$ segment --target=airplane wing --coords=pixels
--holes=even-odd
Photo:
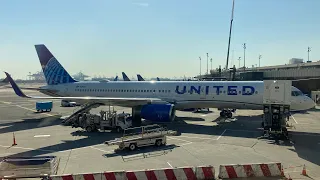
[[[128,107],[132,107],[134,106],[147,104],[156,101],[158,101],[162,102],[163,100],[156,98],[128,98],[108,97],[89,97],[91,96],[83,97],[54,97],[46,96],[48,97],[29,96],[24,93],[18,86],[12,78],[7,72],[5,72],[11,85],[13,89],[17,95],[24,98],[41,99],[43,100],[48,99],[53,99],[70,100],[83,103],[101,103],[107,105],[116,105]]]

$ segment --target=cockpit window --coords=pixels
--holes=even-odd
[[[293,96],[302,96],[304,94],[300,91],[292,91],[291,94]]]

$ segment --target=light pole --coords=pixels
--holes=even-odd
[[[259,55],[259,68],[260,66],[260,61],[262,57],[262,55]]]
[[[210,59],[211,65],[211,72],[212,70],[212,58]]]
[[[246,43],[243,44],[244,54],[244,72],[245,70],[245,66],[246,68],[245,63],[245,53],[246,47]]]
[[[239,63],[239,67],[240,69],[240,65],[241,57],[238,58]]]
[[[207,54],[207,75],[208,73],[208,52]]]
[[[308,47],[308,52],[307,50],[308,54],[308,62],[309,60],[309,54],[311,50],[311,47]]]
[[[201,57],[199,57],[200,61],[200,72],[199,81],[201,78]]]

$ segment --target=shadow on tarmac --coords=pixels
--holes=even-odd
[[[44,127],[60,125],[61,124],[61,120],[60,119],[61,115],[54,115],[56,116],[52,116],[35,119],[22,119],[22,121],[5,123],[0,124],[0,128],[2,126],[8,126],[0,129],[0,134],[5,133],[7,133],[21,131],[30,129],[34,129]]]
[[[180,133],[201,134],[219,136],[223,135],[224,136],[256,139],[262,136],[261,123],[261,115],[256,115],[254,116],[235,116],[236,120],[232,121],[233,122],[222,121],[218,118],[213,120],[213,122],[217,122],[218,125],[212,125],[190,124],[186,121],[203,121],[203,118],[185,117],[179,117],[173,122],[165,125],[168,129],[177,131]],[[81,131],[76,131],[70,134],[73,136],[82,136],[85,138],[69,141],[64,141],[61,143],[19,153],[12,155],[17,157],[32,156],[37,156],[47,154],[51,152],[56,152],[91,146],[104,143],[106,141],[120,137],[120,134],[111,132],[95,132],[89,133]],[[288,149],[294,149],[298,156],[306,160],[315,164],[320,165],[320,145],[318,144],[320,141],[320,133],[315,133],[297,132],[288,130],[294,144],[281,143],[277,145],[284,145],[288,146]],[[5,126],[11,125],[0,130],[0,133],[13,132],[17,131],[61,124],[59,118],[55,117],[45,117],[47,118],[36,119],[32,120],[32,119],[26,121],[9,123],[5,124]],[[150,148],[141,148],[141,152],[147,152]],[[276,143],[274,140],[270,139],[270,143]],[[110,154],[105,156],[110,157]],[[4,124],[0,125],[4,127]],[[154,149],[151,148],[150,151]]]

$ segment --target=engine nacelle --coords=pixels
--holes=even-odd
[[[140,114],[141,118],[152,121],[157,123],[161,123],[170,122],[174,120],[175,116],[175,108],[173,104],[146,104],[148,105],[143,105],[141,108]]]

